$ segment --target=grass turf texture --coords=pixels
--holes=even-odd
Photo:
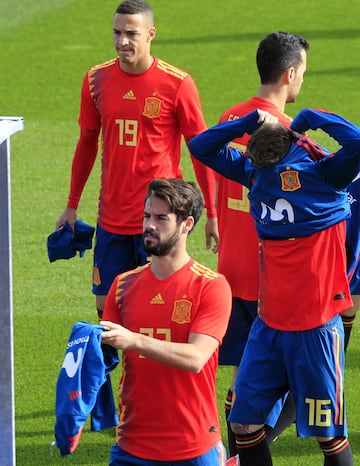
[[[72,325],[80,319],[96,323],[94,300],[90,288],[92,253],[86,252],[85,257],[49,264],[46,252],[46,239],[65,206],[71,161],[78,133],[77,121],[81,81],[87,68],[114,56],[112,41],[112,15],[118,3],[107,1],[46,0],[17,2],[3,0],[0,4],[1,72],[0,87],[1,115],[24,116],[25,130],[11,138],[15,360],[16,427],[17,464],[22,466],[41,465],[107,465],[109,449],[114,439],[114,429],[100,433],[90,433],[87,424],[76,454],[61,459],[56,449],[54,457],[49,455],[49,446],[53,438],[55,385]],[[271,31],[284,30],[305,35],[311,44],[303,89],[296,103],[288,106],[287,113],[293,116],[304,106],[319,107],[338,112],[360,125],[358,105],[360,99],[359,72],[360,31],[358,25],[360,4],[353,0],[331,3],[322,0],[293,3],[284,0],[254,1],[250,3],[228,0],[220,4],[214,0],[171,2],[164,0],[152,0],[158,33],[153,45],[153,53],[193,74],[199,88],[208,125],[214,124],[226,107],[254,95],[259,87],[254,56],[259,40]],[[347,356],[346,387],[350,439],[356,463],[360,458],[360,407],[357,394],[360,382],[359,323],[355,325]],[[296,439],[293,426],[272,447],[274,466],[304,466],[322,464],[321,454],[314,439]],[[85,190],[78,217],[95,225],[99,168],[98,163]],[[203,220],[189,240],[190,253],[204,263],[216,269],[216,257],[204,249]],[[220,368],[218,375],[219,407],[225,444],[226,434],[222,407],[231,373],[230,368]],[[184,149],[183,167],[185,179],[194,179],[189,159]],[[114,388],[119,375],[118,369],[114,374]],[[321,143],[324,139],[320,132],[317,136]]]

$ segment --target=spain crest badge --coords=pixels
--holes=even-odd
[[[191,320],[191,314],[192,302],[188,300],[184,299],[180,299],[182,300],[176,300],[174,303],[173,313],[171,319],[172,321],[177,323],[180,324],[189,323]]]
[[[280,175],[282,183],[281,189],[284,191],[294,191],[302,187],[301,186],[301,185],[299,177],[299,172],[294,170],[289,170],[284,172],[280,173]]]
[[[147,97],[145,100],[143,115],[149,118],[158,118],[160,115],[161,104],[161,100],[159,98],[155,97]]]

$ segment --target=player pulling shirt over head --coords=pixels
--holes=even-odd
[[[238,120],[221,124],[209,129],[191,141],[190,146],[194,155],[217,172],[248,187],[251,210],[260,240],[260,286],[259,315],[253,324],[239,370],[236,386],[236,399],[229,418],[236,435],[240,461],[243,466],[272,465],[271,454],[265,440],[263,425],[275,401],[289,389],[295,399],[297,432],[299,436],[316,436],[328,465],[352,465],[352,453],[348,442],[343,389],[344,335],[340,314],[352,304],[346,271],[345,236],[345,223],[350,214],[346,189],[358,172],[360,163],[360,128],[339,116],[328,112],[305,109],[294,120],[291,127],[296,133],[275,122],[273,117],[265,112],[255,111]],[[332,155],[310,139],[300,135],[310,128],[324,130],[343,147]],[[246,155],[229,147],[227,143],[245,132],[252,133]]]

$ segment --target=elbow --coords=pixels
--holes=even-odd
[[[188,148],[191,154],[194,155],[194,151],[196,152],[195,148],[194,147],[195,144],[193,142],[196,137],[196,136],[192,138],[188,143]]]
[[[199,135],[194,137],[189,141],[188,146],[190,153],[196,158],[200,158],[205,155],[207,155],[201,149],[201,135]]]
[[[89,130],[81,127],[80,140],[85,147],[91,147],[98,146],[98,143],[99,131],[95,130]]]
[[[188,370],[188,371],[194,374],[199,374],[203,369],[207,361],[205,361],[201,358],[202,359],[198,358],[200,359],[195,360],[189,365]]]
[[[204,366],[194,366],[190,368],[189,367],[189,372],[193,373],[194,374],[199,374],[202,370]]]
[[[201,158],[201,156],[202,154],[191,145],[189,143],[189,150],[192,156],[197,159]]]

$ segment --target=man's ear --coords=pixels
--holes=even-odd
[[[283,76],[286,83],[286,84],[290,84],[295,77],[296,73],[295,68],[293,67],[288,67],[284,72]]]
[[[155,38],[156,34],[156,29],[155,27],[151,27],[148,33],[147,42],[150,42]]]
[[[184,222],[184,230],[182,231],[189,233],[191,231],[194,226],[194,218],[191,216],[189,216]]]

